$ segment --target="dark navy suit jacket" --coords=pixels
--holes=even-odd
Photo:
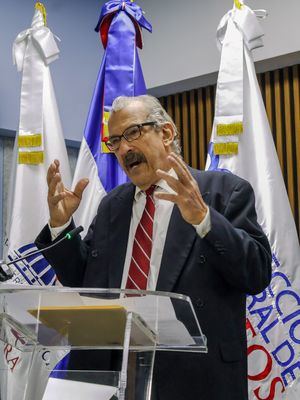
[[[202,329],[208,340],[208,354],[157,353],[154,371],[154,387],[155,399],[164,400],[247,400],[247,367],[245,322],[246,304],[246,294],[260,293],[270,283],[271,269],[271,255],[268,241],[257,222],[255,207],[254,193],[249,183],[229,173],[215,172],[202,172],[190,169],[197,182],[205,202],[210,207],[211,223],[211,231],[202,239],[198,236],[194,227],[184,221],[177,206],[174,206],[169,225],[156,289],[161,291],[176,292],[190,296]],[[105,288],[119,288],[121,284],[135,188],[132,183],[120,186],[111,192],[102,200],[96,217],[91,226],[85,239],[78,238],[65,242],[44,254],[55,269],[59,279],[66,286],[77,286]],[[44,246],[51,241],[49,230],[46,226],[37,239],[38,246]]]

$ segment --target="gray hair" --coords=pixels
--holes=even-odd
[[[181,155],[181,148],[178,130],[173,120],[160,103],[158,99],[150,95],[141,95],[139,96],[131,97],[121,96],[117,97],[113,102],[111,110],[113,112],[119,111],[128,106],[134,102],[139,102],[143,104],[148,112],[147,118],[151,119],[157,123],[158,127],[160,127],[167,123],[171,124],[173,128],[175,133],[174,138],[172,145],[172,149],[176,154]]]

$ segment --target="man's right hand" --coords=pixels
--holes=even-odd
[[[63,225],[69,220],[80,204],[83,192],[90,181],[86,178],[82,179],[77,183],[73,192],[65,188],[62,181],[61,176],[59,169],[60,164],[58,160],[54,160],[49,167],[47,174],[48,194],[48,202],[50,217],[50,227],[58,227]]]

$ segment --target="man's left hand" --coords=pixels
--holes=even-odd
[[[181,158],[173,152],[168,157],[171,166],[175,171],[178,178],[173,177],[169,173],[159,169],[156,172],[158,177],[165,180],[170,187],[176,192],[172,194],[160,192],[155,192],[155,197],[161,199],[170,201],[177,204],[182,216],[186,222],[195,225],[197,225],[201,223],[206,215],[208,208],[202,197],[197,183]]]

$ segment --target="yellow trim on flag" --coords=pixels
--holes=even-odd
[[[104,139],[109,137],[108,125],[108,121],[110,114],[110,112],[106,111],[104,111],[103,116],[103,121],[102,119],[103,124],[102,127],[103,131],[102,132],[101,149],[101,153],[103,153],[107,154],[112,153],[108,148],[103,140]]]
[[[235,135],[241,134],[243,131],[243,122],[233,122],[235,123],[225,124],[217,124],[217,134],[218,136]]]
[[[217,155],[233,155],[238,154],[238,143],[236,142],[229,142],[225,143],[214,143],[214,154]]]
[[[35,134],[31,135],[19,135],[18,138],[18,147],[40,147],[42,144],[42,135],[40,134]]]
[[[108,125],[107,124],[103,124],[103,137],[108,137],[109,136]]]
[[[40,151],[34,151],[32,152],[19,152],[18,159],[18,163],[20,164],[24,164],[33,165],[42,164],[44,161],[44,152]]]
[[[46,9],[43,3],[39,2],[36,2],[35,7],[35,9],[39,10],[42,14],[43,16],[44,24],[46,27],[47,23],[47,16]]]
[[[103,153],[107,154],[112,153],[108,148],[105,143],[106,142],[101,142],[101,153]]]
[[[108,111],[104,111],[103,118],[103,122],[104,120],[107,124],[110,114],[110,112]]]
[[[103,114],[102,127],[103,131],[102,132],[102,142],[103,140],[103,139],[109,136],[108,125],[108,118],[109,120],[110,113],[106,111],[105,110]]]

